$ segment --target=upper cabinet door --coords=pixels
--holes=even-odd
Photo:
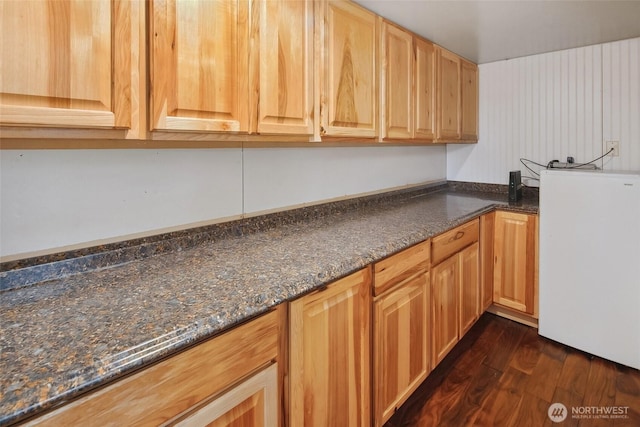
[[[460,136],[459,128],[460,122],[460,57],[439,47],[437,50],[438,54],[437,101],[437,136],[438,140],[451,141],[458,140]]]
[[[319,65],[323,71],[320,84],[321,136],[341,136],[374,138],[378,136],[378,73],[377,69],[378,29],[378,19],[376,15],[349,1],[339,0],[330,0],[319,4],[323,14],[323,26],[320,39],[323,47]]]
[[[313,131],[312,111],[313,107],[313,77],[312,72],[314,23],[313,18],[313,3],[308,1],[272,0],[262,0],[253,2],[252,22],[258,25],[258,31],[253,31],[254,38],[260,38],[253,43],[255,51],[251,54],[253,70],[259,72],[259,86],[252,91],[257,97],[257,133],[312,135]]]
[[[248,0],[213,1],[207,0],[179,1],[175,0],[154,0],[150,5],[150,126],[152,130],[179,130],[248,132],[249,128],[249,13]]]
[[[461,139],[467,141],[476,142],[478,139],[478,66],[462,59],[461,66]]]
[[[0,1],[0,120],[2,125],[19,125],[50,126],[70,128],[118,128],[127,129],[131,127],[131,2],[114,0],[70,1],[29,0],[29,1]]]
[[[382,88],[381,92],[384,118],[383,123],[383,139],[393,139],[397,138],[408,139],[413,138],[413,101],[414,97],[413,78],[414,66],[413,37],[411,33],[384,21],[382,27],[382,65],[381,69],[382,79]]]
[[[435,137],[435,49],[433,43],[414,37],[416,62],[415,81],[415,101],[414,138],[421,139],[432,141]]]

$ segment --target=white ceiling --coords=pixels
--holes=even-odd
[[[640,37],[640,0],[548,0],[544,1],[514,0],[477,0],[473,1],[453,0],[354,0],[360,5],[476,63],[483,63],[547,52],[631,38]]]

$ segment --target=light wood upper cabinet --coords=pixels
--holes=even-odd
[[[413,139],[414,99],[414,60],[413,37],[411,33],[388,22],[383,21],[382,28],[381,105],[383,106],[382,133],[383,139]]]
[[[494,262],[494,292],[493,302],[533,316],[535,307],[537,258],[536,244],[537,216],[513,212],[497,211],[495,219]]]
[[[434,45],[420,38],[405,30],[385,21],[382,25],[381,49],[382,53],[381,72],[381,104],[382,140],[411,140],[432,141],[434,137],[435,86]]]
[[[437,142],[477,142],[478,124],[478,71],[477,66],[444,49],[437,47],[437,83],[436,87],[437,97],[436,116]]]
[[[317,2],[318,36],[321,47],[318,53],[318,68],[321,72],[319,85],[320,123],[320,135],[327,137],[351,137],[374,138],[378,137],[378,51],[379,21],[377,16],[352,2],[343,0],[327,0]]]
[[[324,426],[331,425],[354,426],[370,426],[370,376],[371,268],[366,268],[331,284],[324,290],[312,293],[290,303],[290,318],[289,425],[294,426]]]
[[[137,40],[139,6],[136,2],[113,0],[74,1],[66,0],[54,1],[30,0],[28,1],[0,1],[0,124],[5,125],[100,129],[130,129],[132,125],[132,99],[137,98],[132,95],[132,49],[138,49],[132,41],[132,36]]]
[[[255,27],[252,32],[253,42],[253,50],[251,54],[253,81],[258,84],[252,91],[254,98],[252,105],[256,107],[257,125],[252,131],[263,134],[294,134],[309,135],[313,134],[313,78],[312,67],[313,55],[314,7],[313,2],[307,1],[275,0],[255,0],[253,3],[252,20]]]
[[[249,129],[250,92],[249,87],[249,0],[225,1],[197,1],[153,0],[150,4],[150,27],[149,31],[150,55],[150,129],[157,130],[223,131],[247,133]]]
[[[478,69],[477,65],[465,60],[461,60],[461,105],[461,140],[473,142],[477,142],[478,138]]]
[[[416,62],[415,66],[414,117],[414,138],[424,140],[432,141],[435,137],[435,103],[436,99],[435,86],[436,81],[435,76],[435,48],[433,44],[414,36],[414,42]]]
[[[460,124],[460,92],[461,88],[460,77],[460,57],[442,48],[437,48],[437,55],[438,66],[437,81],[437,136],[438,140],[458,140],[460,136],[459,126]]]
[[[413,246],[374,264],[374,292],[376,296],[374,301],[373,342],[374,376],[374,425],[379,426],[383,425],[417,388],[430,372],[429,275],[430,242],[426,241]]]

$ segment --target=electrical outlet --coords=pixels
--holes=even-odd
[[[609,155],[613,157],[618,157],[619,155],[619,141],[606,141],[606,145],[605,152],[606,153],[613,149],[613,152]]]

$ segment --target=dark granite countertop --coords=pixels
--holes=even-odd
[[[478,192],[478,188],[450,185],[428,187],[361,205],[352,203],[348,209],[334,209],[328,214],[308,217],[244,234],[234,234],[144,258],[47,280],[33,285],[3,291],[0,296],[0,425],[6,425],[73,398],[82,393],[266,311],[272,307],[324,285],[409,246],[422,241],[496,208],[536,213],[537,197],[515,204],[507,203],[505,193]],[[9,283],[12,276],[21,277],[19,269],[3,273],[0,279]]]

